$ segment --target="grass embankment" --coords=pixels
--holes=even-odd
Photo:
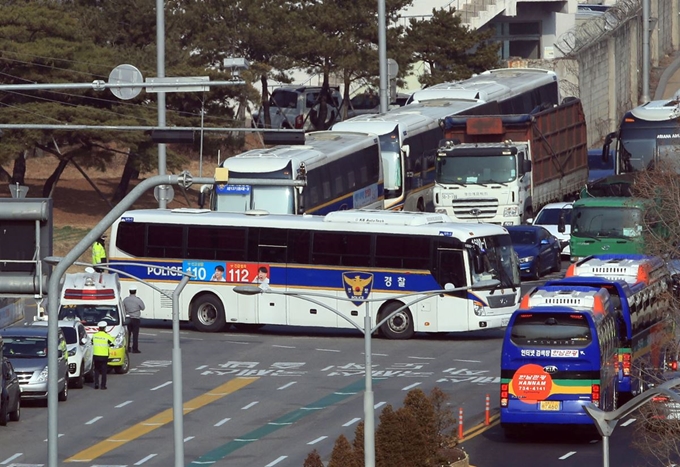
[[[83,239],[90,229],[84,228],[80,228],[69,226],[62,227],[55,227],[53,230],[53,256],[64,257]],[[90,246],[79,258],[78,261],[90,263],[92,260]],[[75,272],[84,270],[81,266],[72,266],[69,270],[69,272]]]

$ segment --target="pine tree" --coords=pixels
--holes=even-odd
[[[314,451],[310,452],[304,462],[303,467],[324,467],[324,465],[320,457],[320,456],[316,450],[312,450]]]
[[[337,439],[334,446],[328,466],[329,467],[356,467],[356,459],[351,445],[348,440],[344,435],[340,435]]]
[[[365,460],[364,441],[364,423],[362,420],[357,426],[355,432],[355,436],[352,444],[355,456],[355,460],[358,467],[365,467],[364,458]]]

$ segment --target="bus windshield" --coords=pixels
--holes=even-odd
[[[500,281],[500,287],[507,288],[519,287],[520,283],[519,268],[516,255],[512,246],[512,242],[509,236],[499,236],[474,239],[468,242],[479,247],[484,257],[484,269],[481,271],[472,270],[472,284],[490,280],[496,280]],[[469,249],[471,255],[474,255],[475,248]],[[473,260],[470,264],[474,264]]]
[[[584,315],[576,313],[522,313],[515,319],[510,333],[513,343],[519,346],[545,346],[553,348],[557,346],[580,347],[586,346],[592,342],[592,336],[589,324]]]
[[[669,158],[680,151],[680,137],[678,124],[673,120],[671,128],[668,122],[651,122],[637,121],[633,123],[622,125],[620,151],[622,166],[620,170],[624,173],[645,170],[653,166],[653,161],[658,158],[664,159]]]
[[[216,202],[215,210],[222,212],[243,212],[254,209],[263,209],[273,214],[295,214],[295,196],[293,187],[271,186],[259,186],[251,188],[246,192],[239,192],[223,194],[218,191]]]
[[[453,157],[447,156],[437,158],[436,169],[436,182],[443,184],[475,184],[498,183],[505,183],[514,181],[517,177],[516,164],[516,160],[514,155],[483,156],[476,155],[474,156],[457,156]]]
[[[572,214],[572,227],[571,232],[572,236],[593,237],[630,238],[639,237],[642,235],[642,222],[643,216],[642,212],[639,208],[629,207],[575,207]]]
[[[402,171],[400,155],[401,151],[399,139],[398,126],[391,132],[379,137],[383,165],[384,185],[387,198],[395,197],[400,195],[402,187]]]

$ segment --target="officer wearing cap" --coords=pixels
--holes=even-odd
[[[99,390],[100,384],[100,374],[101,376],[101,389],[106,389],[108,365],[109,349],[114,345],[115,339],[106,332],[107,321],[99,321],[98,326],[99,330],[92,336],[94,368],[94,388]]]
[[[106,236],[102,234],[99,239],[94,242],[92,246],[92,264],[95,265],[103,263],[107,263],[107,260],[105,246],[105,242]],[[95,266],[94,268],[96,272],[103,272],[104,270]]]
[[[129,334],[128,351],[135,353],[141,353],[138,346],[138,341],[141,317],[141,311],[145,309],[145,304],[136,294],[137,289],[134,285],[129,288],[129,296],[123,300],[123,305],[128,321],[128,330]]]

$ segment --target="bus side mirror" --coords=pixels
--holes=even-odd
[[[199,208],[203,209],[205,204],[205,196],[207,192],[213,188],[209,185],[202,185],[199,191],[198,198],[198,204]]]
[[[532,164],[530,160],[528,160],[524,159],[522,162],[522,172],[525,173],[530,172],[532,169]]]
[[[602,158],[603,162],[607,162],[609,158],[610,154],[610,147],[613,140],[616,136],[616,132],[610,132],[605,138],[605,140],[603,145]]]

